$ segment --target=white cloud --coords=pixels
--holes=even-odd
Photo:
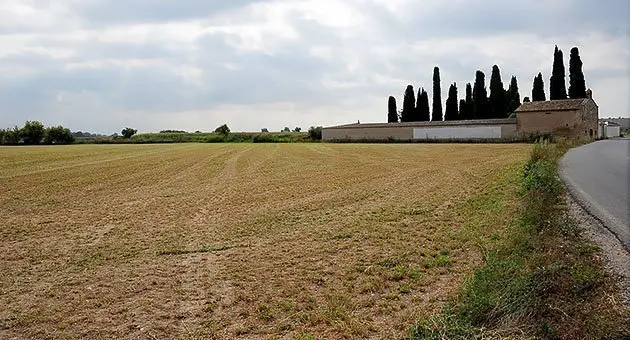
[[[506,87],[512,74],[518,77],[522,97],[530,96],[532,79],[540,70],[548,86],[555,43],[564,51],[567,71],[570,47],[579,45],[587,82],[600,106],[600,115],[630,116],[630,104],[621,93],[627,93],[630,80],[627,17],[620,14],[630,6],[623,0],[615,0],[602,7],[584,0],[526,1],[481,0],[477,1],[345,0],[200,1],[150,3],[137,0],[120,3],[101,0],[5,0],[0,3],[0,98],[0,123],[5,125],[22,124],[25,119],[40,119],[50,124],[64,124],[76,130],[112,133],[129,124],[143,131],[162,129],[210,130],[225,121],[235,130],[279,129],[285,126],[331,125],[348,121],[384,121],[387,97],[394,94],[401,101],[405,85],[423,86],[430,93],[433,66],[441,66],[443,101],[449,84],[456,81],[461,96],[466,82],[473,82],[475,69],[484,70],[488,86],[492,64],[499,64]],[[544,5],[545,12],[533,10]]]

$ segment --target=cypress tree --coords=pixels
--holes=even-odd
[[[433,73],[433,106],[432,121],[443,121],[443,115],[441,97],[441,91],[440,78],[439,67],[435,66]]]
[[[518,88],[517,78],[514,76],[512,76],[509,88],[507,92],[507,101],[508,105],[507,112],[509,113],[513,113],[521,104],[520,100],[520,96]]]
[[[474,112],[474,108],[473,93],[472,86],[469,82],[466,85],[466,90],[465,103],[466,103],[464,111],[465,115],[460,117],[460,119],[464,119],[471,120],[475,118]]]
[[[445,111],[444,120],[458,120],[458,98],[456,83],[450,84],[448,95],[446,102],[446,106]]]
[[[491,110],[492,118],[503,118],[507,116],[506,111],[506,95],[503,83],[501,79],[500,71],[498,66],[494,65],[492,69],[491,79],[490,84],[490,98]]]
[[[489,118],[489,105],[488,101],[487,90],[485,86],[485,75],[482,71],[478,70],[476,73],[475,81],[473,90],[474,114],[475,119],[485,119]]]
[[[415,109],[415,96],[414,91],[412,85],[408,85],[404,93],[403,106],[401,114],[401,122],[410,122],[413,117]]]
[[[565,69],[563,59],[563,53],[556,45],[554,52],[554,59],[552,71],[552,75],[550,79],[550,100],[557,100],[566,99],[567,95],[565,79]]]
[[[422,88],[420,102],[420,120],[423,121],[430,121],[431,118],[430,115],[429,101],[428,94],[425,90],[426,89]]]
[[[460,99],[459,104],[459,111],[457,119],[459,120],[463,120],[467,119],[466,116],[467,115],[466,110],[466,103],[465,99]]]
[[[390,96],[388,102],[388,123],[397,123],[398,121],[398,117],[396,99],[392,96]]]
[[[422,89],[423,88],[419,87],[418,88],[416,99],[416,104],[414,112],[412,119],[415,122],[422,121]]]
[[[546,96],[544,90],[544,85],[543,78],[541,73],[539,73],[534,79],[532,93],[532,100],[533,102],[538,101],[544,101],[546,100]]]
[[[573,47],[570,52],[569,69],[569,98],[573,99],[580,98],[586,98],[586,89],[585,80],[582,68],[583,64],[579,55],[579,51],[577,47]]]

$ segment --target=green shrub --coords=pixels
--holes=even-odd
[[[137,130],[127,127],[121,131],[122,136],[125,138],[129,139],[137,133]]]
[[[216,128],[214,132],[220,134],[226,135],[230,133],[230,130],[226,123]]]
[[[35,145],[41,143],[45,133],[44,125],[40,122],[36,121],[26,121],[25,125],[20,131],[20,136],[23,142],[28,145]]]
[[[46,129],[44,139],[44,144],[69,144],[73,143],[75,139],[70,130],[61,126],[55,127],[50,127]]]
[[[308,135],[311,140],[321,140],[322,138],[322,128],[321,126],[315,127],[311,126],[308,131]]]

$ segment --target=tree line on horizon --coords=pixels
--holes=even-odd
[[[405,122],[440,121],[508,118],[522,104],[516,76],[512,76],[508,88],[504,87],[499,67],[493,64],[490,82],[490,92],[489,96],[485,83],[485,73],[480,70],[476,70],[474,85],[467,83],[464,98],[458,100],[458,89],[456,83],[452,83],[449,88],[444,111],[442,107],[440,70],[438,66],[434,67],[433,74],[433,101],[430,109],[428,93],[423,87],[419,87],[416,96],[413,85],[407,85],[404,93],[402,109],[398,110],[396,99],[393,95],[388,98],[388,123]],[[586,98],[586,89],[581,60],[577,46],[571,49],[569,64],[569,92],[567,97],[564,65],[562,52],[556,45],[554,53],[553,71],[550,81],[550,100]],[[534,79],[532,94],[532,101],[542,101],[546,100],[542,73],[540,71]],[[529,97],[525,97],[523,101],[529,101]]]

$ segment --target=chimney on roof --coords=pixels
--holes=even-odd
[[[590,88],[586,90],[586,96],[587,98],[592,100],[593,99],[592,96],[592,91]]]

